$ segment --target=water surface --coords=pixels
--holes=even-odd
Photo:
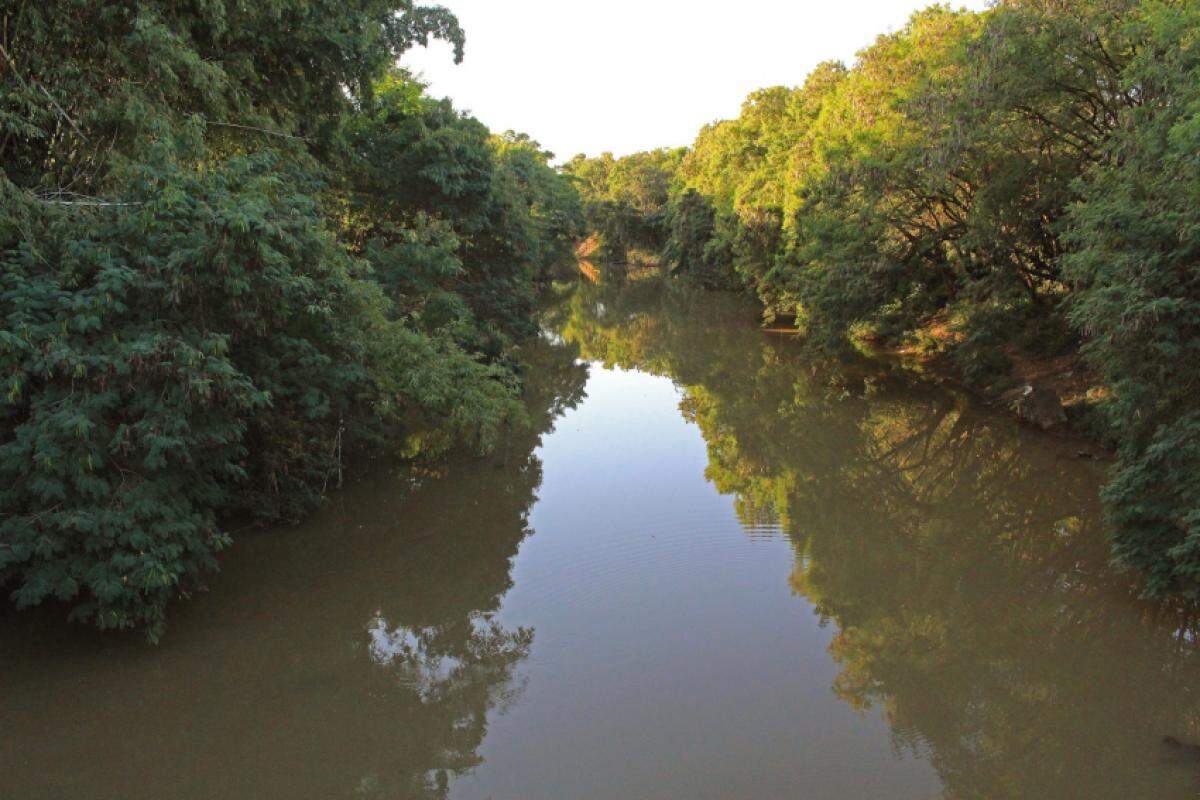
[[[243,535],[206,593],[177,609],[161,646],[61,626],[43,614],[0,619],[0,798],[521,798],[1194,798],[1200,762],[1187,745],[1200,741],[1199,669],[1187,614],[1137,602],[1126,579],[1108,570],[1096,496],[1103,467],[1076,458],[1080,443],[1034,433],[895,366],[813,360],[790,339],[758,330],[752,309],[738,299],[645,281],[630,287],[565,287],[546,315],[547,335],[529,348],[532,431],[515,434],[494,458],[460,460],[424,474],[376,469],[301,528]]]

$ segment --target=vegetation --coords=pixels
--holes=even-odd
[[[589,230],[598,258],[625,262],[657,259],[705,286],[752,291],[770,318],[794,319],[811,344],[836,350],[855,339],[924,343],[943,352],[974,385],[1003,390],[1015,361],[1082,354],[1101,383],[1081,412],[1119,451],[1106,495],[1117,561],[1145,576],[1146,592],[1200,598],[1200,291],[1194,198],[1200,182],[1200,9],[1183,0],[1002,0],[981,14],[934,5],[862,51],[854,64],[823,63],[798,87],[770,87],[751,94],[738,117],[704,127],[691,147],[569,161],[561,174],[537,142],[519,133],[498,134],[427,93],[396,61],[410,48],[443,38],[463,57],[464,35],[452,13],[409,0],[229,2],[21,3],[0,10],[0,584],[20,606],[66,602],[73,618],[103,627],[162,631],[168,602],[202,586],[233,524],[298,520],[314,508],[355,457],[439,454],[458,444],[485,451],[524,419],[516,344],[534,331],[535,287],[567,262]]]
[[[244,538],[224,560],[204,609],[173,609],[171,623],[179,626],[165,651],[147,655],[138,641],[104,642],[43,625],[46,614],[0,615],[4,684],[23,688],[4,697],[5,746],[22,745],[31,755],[5,774],[6,787],[46,786],[61,796],[90,795],[97,784],[113,797],[137,797],[159,781],[208,787],[225,797],[258,797],[264,794],[403,800],[446,800],[456,779],[483,763],[482,743],[498,716],[523,691],[522,664],[531,652],[535,629],[510,624],[498,612],[514,582],[513,565],[522,542],[534,532],[529,517],[543,478],[537,448],[560,415],[583,397],[588,370],[575,349],[539,336],[522,345],[522,403],[530,424],[506,432],[503,443],[484,458],[465,451],[431,462],[379,466],[333,495],[319,517],[278,534]],[[35,681],[16,678],[44,673],[46,663],[70,663],[72,673],[87,672],[89,691],[109,699],[100,710],[68,691],[38,691]],[[59,747],[32,747],[15,731],[40,729],[48,718],[77,733]],[[171,722],[193,698],[200,698],[186,736],[174,736]],[[137,770],[111,770],[111,764],[130,751],[156,754]],[[245,743],[261,739],[270,730],[272,758]],[[204,784],[211,763],[227,765],[214,783]],[[220,668],[192,670],[185,665],[216,658]],[[78,766],[64,773],[64,760]]]
[[[767,88],[749,96],[738,118],[707,126],[681,158],[659,154],[571,161],[592,226],[605,242],[626,243],[605,221],[620,218],[620,229],[653,231],[639,243],[662,242],[658,254],[675,273],[697,276],[704,284],[744,288],[759,297],[769,317],[793,318],[812,344],[836,350],[855,338],[912,343],[934,328],[942,334],[932,341],[970,382],[993,391],[1004,390],[1012,362],[1082,353],[1102,383],[1082,412],[1118,447],[1119,456],[1106,492],[1117,562],[1144,574],[1146,591],[1200,599],[1200,413],[1195,399],[1200,359],[1200,294],[1194,197],[1200,184],[1195,156],[1200,140],[1200,10],[1180,0],[1003,0],[981,14],[933,6],[862,51],[854,65],[822,64],[797,88]],[[635,164],[679,164],[668,180]]]
[[[596,240],[595,256],[605,261],[625,263],[639,254],[654,253],[666,245],[669,195],[672,181],[684,153],[682,149],[653,151],[616,159],[608,152],[592,160],[579,155],[566,164],[565,171],[574,178],[584,199],[583,209],[587,224]]]
[[[407,0],[361,0],[333,5],[290,0],[268,3],[72,2],[51,5],[19,2],[0,11],[0,503],[0,582],[22,608],[53,600],[70,604],[72,618],[107,628],[142,627],[154,638],[163,628],[167,603],[197,588],[229,538],[229,520],[295,520],[308,513],[342,476],[346,458],[386,452],[410,456],[439,452],[458,442],[486,450],[506,427],[524,421],[514,344],[533,329],[534,284],[566,258],[583,228],[578,195],[535,142],[521,135],[493,136],[482,124],[425,95],[422,86],[393,64],[407,50],[437,37],[452,42],[461,59],[464,35],[451,13]]]

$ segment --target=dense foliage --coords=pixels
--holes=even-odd
[[[673,179],[685,151],[663,149],[615,159],[609,152],[593,159],[577,156],[565,165],[565,171],[574,178],[583,197],[583,211],[589,228],[595,238],[595,255],[605,261],[622,263],[660,250],[666,244],[670,193]]]
[[[1143,572],[1148,592],[1200,595],[1200,408],[1197,404],[1200,291],[1196,202],[1200,181],[1195,154],[1200,146],[1199,11],[1185,0],[1002,0],[981,14],[934,5],[862,51],[853,65],[823,64],[800,87],[763,89],[749,96],[739,117],[705,127],[641,223],[660,233],[660,256],[676,273],[696,275],[708,285],[741,286],[757,294],[770,317],[794,318],[813,344],[836,348],[856,337],[927,345],[949,357],[969,382],[997,391],[1005,388],[1014,361],[1067,356],[1081,349],[1101,383],[1079,403],[1078,412],[1120,448],[1107,494],[1118,562]],[[644,210],[593,178],[648,157],[572,161],[588,208],[604,200],[607,216],[623,219]]]
[[[446,800],[457,780],[483,763],[482,739],[523,689],[522,662],[530,655],[535,632],[497,614],[514,581],[513,566],[524,539],[534,532],[529,516],[543,480],[537,449],[562,413],[582,399],[589,370],[572,347],[543,336],[522,344],[522,403],[531,424],[506,431],[502,445],[483,458],[466,451],[421,464],[381,465],[333,495],[320,517],[278,535],[244,537],[223,564],[203,611],[184,610],[167,652],[147,656],[133,641],[96,648],[95,636],[66,636],[34,619],[0,618],[4,684],[15,687],[17,675],[32,676],[48,663],[91,663],[86,684],[106,703],[80,703],[75,692],[26,688],[4,694],[3,713],[6,735],[0,742],[6,793],[22,795],[20,786],[47,787],[52,796],[91,796],[100,784],[110,797],[138,797],[152,784],[193,785],[223,797],[301,796],[379,800]],[[20,731],[39,730],[49,718],[75,734],[56,747],[32,747]],[[132,752],[153,753],[138,769],[111,770]],[[330,702],[309,701],[334,675],[337,683]],[[172,736],[173,719],[192,719],[184,735]],[[188,665],[216,660],[220,668],[192,669]],[[226,765],[213,783],[210,764]]]
[[[41,4],[20,0],[0,11],[0,583],[21,607],[59,599],[79,618],[103,627],[161,629],[167,602],[198,587],[228,539],[230,520],[296,520],[312,509],[356,454],[435,454],[458,442],[485,449],[522,416],[515,344],[532,331],[535,285],[572,258],[575,244],[589,229],[599,258],[626,262],[655,257],[705,285],[753,291],[771,317],[792,318],[814,344],[837,348],[854,338],[933,342],[977,385],[1002,388],[1013,360],[1082,353],[1101,381],[1086,410],[1120,451],[1106,494],[1119,562],[1142,572],[1148,592],[1200,596],[1200,321],[1196,198],[1200,184],[1199,10],[1186,0],[1002,0],[980,14],[935,5],[862,51],[854,64],[823,63],[800,85],[753,92],[737,118],[707,125],[690,148],[571,160],[560,175],[536,141],[515,133],[498,135],[437,99],[395,64],[407,49],[441,37],[462,54],[465,36],[451,13],[407,0],[352,0],[346,3],[137,0]]]
[[[175,3],[168,0],[97,3],[73,0],[49,5],[20,1],[0,11],[0,350],[0,582],[20,607],[55,599],[70,604],[73,617],[106,628],[144,627],[153,637],[161,631],[168,602],[197,587],[229,539],[228,520],[296,520],[342,475],[346,458],[383,449],[407,455],[439,451],[458,441],[486,449],[506,426],[523,420],[513,345],[532,329],[534,284],[568,256],[583,223],[574,186],[548,165],[550,156],[524,135],[494,136],[393,66],[398,55],[434,36],[452,42],[461,58],[464,34],[448,11],[400,0]]]
[[[1070,209],[1064,270],[1075,289],[1069,308],[1072,321],[1086,336],[1086,352],[1102,371],[1114,394],[1109,410],[1121,444],[1120,457],[1106,494],[1118,529],[1117,556],[1145,570],[1154,591],[1184,587],[1191,598],[1200,598],[1200,293],[1200,161],[1200,8],[1193,4],[1154,3],[1128,22],[1125,34],[1139,43],[1122,77],[1121,91],[1138,99],[1106,143],[1102,162],[1079,187],[1083,197]]]

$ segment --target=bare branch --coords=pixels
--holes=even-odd
[[[206,121],[207,125],[254,131],[268,135],[307,142],[313,141],[306,137],[271,130],[258,127],[234,123],[218,121]]]
[[[144,205],[144,202],[126,202],[108,201],[100,198],[60,189],[54,191],[31,195],[35,201],[48,205],[87,207],[127,207]]]
[[[43,84],[31,77],[30,79],[47,98],[55,109],[79,136],[86,141],[88,137],[83,133],[71,117],[61,106]],[[15,77],[29,90],[30,86],[21,76],[15,61],[4,46],[0,43],[0,51],[13,70]]]

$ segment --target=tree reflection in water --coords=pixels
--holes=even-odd
[[[1141,603],[1131,579],[1110,570],[1097,497],[1102,468],[1074,458],[1079,444],[1035,434],[899,367],[865,359],[829,361],[803,351],[800,341],[755,330],[753,308],[738,298],[698,293],[677,285],[648,281],[625,286],[580,284],[566,292],[548,323],[591,360],[668,376],[685,391],[681,410],[703,433],[709,452],[707,476],[722,492],[735,495],[739,516],[750,530],[777,522],[792,540],[797,559],[790,585],[837,631],[831,649],[840,669],[833,691],[859,709],[882,706],[897,746],[928,758],[941,776],[947,796],[956,798],[1103,797],[1190,797],[1198,789],[1193,749],[1163,740],[1200,741],[1200,707],[1195,618],[1187,609]]]
[[[0,713],[6,734],[0,740],[5,796],[116,798],[312,797],[447,798],[454,778],[476,766],[489,718],[520,691],[519,666],[532,650],[533,630],[501,626],[495,616],[512,582],[510,573],[542,476],[535,449],[558,415],[581,400],[587,375],[573,348],[546,338],[529,344],[527,377],[531,428],[513,433],[494,459],[463,459],[424,476],[383,470],[347,488],[319,516],[297,529],[241,535],[208,594],[176,609],[166,640],[155,649],[135,637],[101,637],[56,625],[50,615],[0,619]]]
[[[1194,797],[1196,766],[1189,743],[1200,741],[1196,625],[1187,610],[1141,603],[1130,580],[1109,570],[1096,498],[1100,467],[1074,459],[1077,444],[1030,433],[947,390],[879,362],[815,359],[790,338],[757,331],[752,305],[733,297],[693,292],[668,282],[563,286],[545,316],[550,334],[528,346],[531,429],[513,434],[494,460],[465,459],[426,475],[382,471],[346,490],[317,518],[299,529],[242,536],[208,595],[180,608],[162,646],[55,627],[34,616],[0,620],[1,764],[5,796],[116,798],[308,797],[447,798],[456,778],[476,766],[490,720],[521,691],[521,667],[534,645],[534,632],[502,621],[499,613],[542,477],[535,449],[558,415],[581,400],[588,371],[575,356],[668,376],[684,389],[681,411],[702,432],[708,448],[707,478],[735,500],[748,530],[782,527],[796,556],[789,584],[835,630],[831,650],[840,670],[832,689],[854,708],[882,708],[897,747],[929,759],[951,798]]]

